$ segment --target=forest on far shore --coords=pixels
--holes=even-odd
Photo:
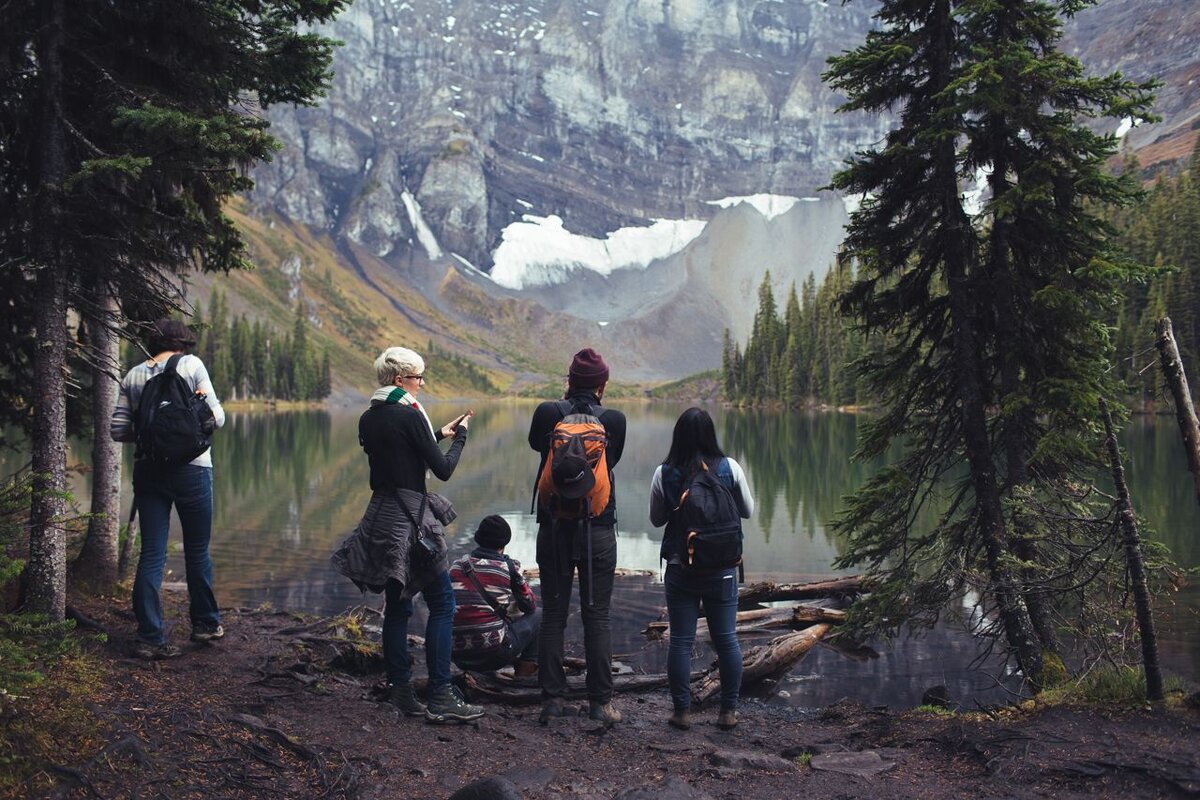
[[[1131,260],[1154,267],[1149,280],[1127,283],[1111,314],[1115,370],[1129,391],[1125,401],[1135,409],[1152,408],[1165,397],[1161,370],[1146,367],[1155,362],[1154,321],[1169,316],[1194,396],[1198,388],[1195,367],[1200,347],[1200,137],[1184,169],[1175,174],[1163,171],[1152,177],[1140,202],[1127,208],[1107,207],[1100,216],[1111,226],[1112,239]],[[758,289],[758,305],[751,333],[745,344],[735,341],[726,329],[721,370],[722,391],[726,400],[739,405],[875,405],[878,401],[857,376],[853,362],[879,349],[874,336],[866,334],[839,310],[839,298],[856,279],[855,265],[839,259],[819,283],[811,276],[799,287],[792,285],[781,305],[775,296],[769,272]],[[1138,174],[1141,168],[1132,155],[1122,165],[1122,174]]]

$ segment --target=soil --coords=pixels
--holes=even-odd
[[[1060,707],[953,716],[839,705],[811,714],[751,700],[743,705],[738,726],[728,733],[715,727],[716,709],[700,709],[690,730],[679,732],[665,723],[671,704],[664,688],[615,698],[624,720],[610,729],[581,715],[538,724],[539,705],[487,705],[487,714],[476,724],[436,725],[405,717],[381,701],[381,676],[329,668],[328,657],[349,648],[331,640],[321,625],[285,612],[238,610],[224,612],[225,638],[210,644],[188,644],[179,658],[149,663],[132,657],[132,616],[120,600],[81,601],[80,610],[108,632],[107,642],[95,644],[104,677],[88,693],[97,746],[64,741],[52,750],[75,762],[46,765],[41,782],[24,788],[29,796],[125,798],[448,798],[642,798],[1102,798],[1200,796],[1200,711],[1193,707],[1113,711]],[[187,630],[181,598],[167,594],[168,616],[177,621],[175,639]],[[485,786],[466,785],[491,777]]]

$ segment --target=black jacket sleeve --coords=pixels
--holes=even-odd
[[[467,437],[467,427],[458,426],[452,442],[447,452],[443,455],[434,437],[426,425],[423,415],[417,412],[405,416],[410,428],[410,438],[416,451],[423,462],[439,480],[447,481],[455,470]]]

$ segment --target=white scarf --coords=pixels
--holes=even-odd
[[[423,406],[409,393],[400,387],[384,386],[376,390],[370,398],[372,402],[379,401],[389,404],[402,404],[411,406],[418,410],[424,418],[435,441],[437,440],[437,435]]]

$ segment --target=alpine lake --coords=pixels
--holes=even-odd
[[[218,600],[223,607],[269,607],[329,616],[364,603],[382,609],[382,597],[363,593],[331,569],[329,556],[340,539],[352,531],[369,498],[367,459],[357,440],[358,407],[324,411],[232,412],[214,438],[215,523],[211,548]],[[852,460],[860,416],[839,413],[739,410],[710,407],[722,447],[744,467],[758,507],[745,525],[745,581],[807,581],[853,573],[832,568],[846,544],[830,527],[844,496],[863,484],[875,467]],[[763,702],[815,710],[846,698],[871,706],[914,707],[928,688],[943,685],[962,708],[1011,701],[1017,681],[982,639],[969,632],[974,604],[967,598],[960,608],[949,609],[935,628],[885,641],[868,642],[875,654],[855,660],[830,647],[816,646],[783,679],[757,691]],[[649,483],[668,448],[674,421],[685,404],[612,401],[628,418],[628,443],[615,473],[618,510],[618,566],[635,574],[618,578],[612,608],[613,646],[621,670],[665,673],[666,645],[643,636],[646,623],[659,618],[665,607],[658,554],[661,532],[648,523]],[[459,517],[449,528],[452,558],[470,549],[476,524],[487,514],[502,514],[514,529],[508,554],[534,568],[536,526],[529,507],[537,456],[526,443],[531,402],[497,401],[477,405],[462,459],[449,482],[430,479],[429,488],[451,498]],[[1200,567],[1200,513],[1173,416],[1134,416],[1120,434],[1134,507],[1145,524],[1143,536],[1165,543],[1181,567]],[[1178,593],[1154,598],[1163,670],[1194,682],[1200,681],[1200,587],[1195,579]],[[183,590],[183,556],[177,520],[173,519],[166,589]],[[433,424],[441,425],[466,409],[462,402],[428,401]],[[577,591],[567,631],[568,652],[583,655]],[[74,487],[82,509],[87,507],[87,484],[80,476]],[[411,631],[423,633],[424,607],[419,600]],[[713,659],[701,636],[695,666]],[[132,447],[125,447],[125,482],[131,473]],[[778,632],[743,640],[743,645],[764,643]],[[73,447],[72,459],[86,459],[87,448]],[[129,513],[129,485],[123,491],[123,514]]]

